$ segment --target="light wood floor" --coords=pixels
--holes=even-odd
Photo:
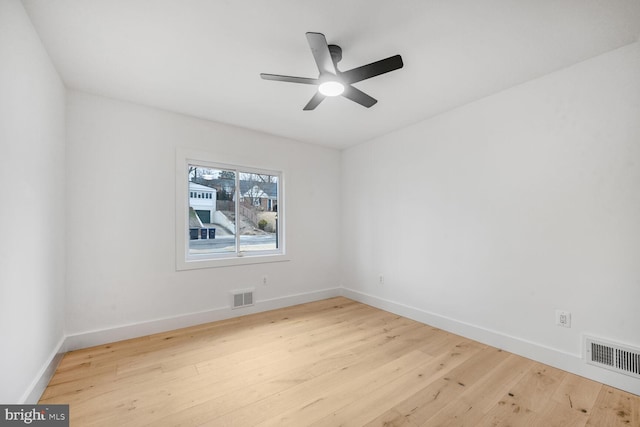
[[[172,426],[176,425],[247,426],[420,426],[640,426],[640,397],[565,372],[344,298],[332,299],[228,320],[67,353],[39,403],[69,403],[72,426]]]

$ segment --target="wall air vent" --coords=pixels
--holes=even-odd
[[[585,337],[585,348],[586,362],[590,364],[638,378],[640,378],[640,349],[630,347],[614,343],[591,337]]]
[[[246,290],[242,291],[236,291],[232,292],[232,307],[233,309],[245,307],[254,305],[253,290]]]

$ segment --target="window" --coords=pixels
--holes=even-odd
[[[280,171],[212,162],[207,158],[211,155],[190,156],[179,152],[177,163],[176,191],[177,209],[176,240],[178,244],[176,254],[178,270],[278,261],[286,261],[284,248],[283,175]]]

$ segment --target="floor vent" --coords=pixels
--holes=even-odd
[[[586,361],[590,364],[638,378],[640,378],[640,350],[590,337],[585,337],[586,349]]]
[[[233,309],[245,307],[254,305],[253,290],[246,291],[237,291],[232,293],[232,307]]]

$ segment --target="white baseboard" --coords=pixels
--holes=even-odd
[[[616,373],[586,364],[581,355],[568,353],[533,342],[511,336],[475,325],[462,322],[414,307],[385,299],[348,288],[341,288],[342,295],[353,300],[439,328],[444,330],[539,362],[634,394],[640,395],[640,381],[630,376]]]
[[[20,404],[37,404],[53,375],[66,351],[64,347],[65,338],[63,335],[53,351],[28,388],[24,393],[20,400]]]
[[[70,351],[124,340],[177,329],[226,319],[290,306],[329,298],[341,295],[340,288],[330,288],[324,290],[284,296],[267,300],[259,300],[252,306],[236,309],[232,309],[228,306],[201,312],[192,313],[166,318],[109,328],[67,335],[65,342],[65,351]]]

